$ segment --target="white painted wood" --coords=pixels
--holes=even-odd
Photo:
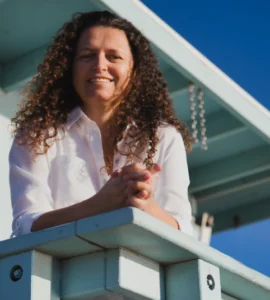
[[[75,257],[70,259],[64,260],[61,263],[61,275],[62,279],[61,290],[61,300],[78,300],[87,299],[90,297],[94,297],[106,294],[107,292],[105,286],[105,252],[101,251],[87,255]]]
[[[158,300],[163,299],[164,286],[163,283],[163,270],[159,264],[151,260],[145,258],[125,249],[110,250],[107,255],[106,276],[106,288],[111,291],[113,291],[128,297],[139,299],[154,299]]]
[[[66,258],[84,254],[101,250],[101,248],[86,241],[76,236],[75,231],[76,226],[75,222],[71,222],[63,225],[54,227],[25,235],[3,241],[0,248],[0,257],[4,257],[10,255],[33,249],[37,250],[41,252],[46,253],[55,257],[62,258]]]
[[[94,253],[87,255],[76,257],[62,261],[61,266],[61,274],[62,280],[61,289],[61,299],[66,300],[101,299],[126,299],[130,298],[135,299],[152,299],[159,300],[164,299],[163,295],[164,289],[163,269],[157,263],[124,249],[115,249],[117,250],[103,251]]]
[[[171,265],[166,268],[166,300],[173,300],[177,299],[182,300],[221,300],[221,289],[220,282],[219,269],[212,265],[201,260],[195,260],[177,264]]]
[[[170,226],[151,216],[135,208],[126,208],[105,214],[81,220],[77,222],[77,235],[82,237],[105,248],[114,249],[118,247],[126,248],[145,257],[164,264],[169,264],[191,260],[199,258],[213,265],[219,267],[222,287],[223,291],[228,294],[241,299],[249,300],[253,300],[256,295],[262,300],[270,300],[270,281],[269,277],[249,268],[232,258],[210,247],[199,242],[193,238],[176,230]]]
[[[240,300],[236,298],[234,298],[232,297],[223,293],[222,294],[222,300]]]
[[[8,299],[43,300],[60,300],[60,289],[59,266],[59,262],[50,256],[36,251],[30,251],[0,259],[0,300]],[[12,276],[12,274],[17,275],[17,281]]]
[[[52,271],[53,265],[53,257],[36,251],[34,251],[34,256],[33,254],[34,263],[32,259],[32,265],[31,288],[31,300],[47,300],[51,298],[52,287],[53,279],[52,281],[53,269]],[[59,289],[58,291],[58,297],[59,295]],[[60,299],[59,296],[58,299]],[[60,281],[59,284],[60,286]]]
[[[266,276],[247,267],[228,256],[197,241],[193,238],[184,234],[155,218],[135,208],[127,208],[88,218],[69,224],[41,232],[24,236],[0,243],[0,274],[0,299],[8,299],[6,295],[8,290],[9,299],[18,299],[16,295],[26,295],[25,299],[30,300],[30,277],[32,273],[32,251],[25,252],[39,247],[43,243],[43,251],[48,254],[55,250],[55,242],[59,239],[57,250],[58,255],[63,259],[68,251],[68,244],[60,242],[62,237],[75,237],[73,248],[78,247],[74,258],[81,262],[77,268],[75,263],[70,270],[74,276],[74,280],[69,279],[71,292],[77,288],[71,285],[81,276],[79,283],[88,287],[93,275],[97,276],[95,268],[90,269],[85,267],[87,261],[85,257],[79,255],[85,251],[85,245],[76,242],[76,239],[81,240],[90,245],[98,245],[97,249],[115,249],[121,247],[146,258],[163,265],[174,265],[193,260],[200,259],[219,268],[220,274],[222,291],[233,297],[246,300],[270,300],[270,279]],[[22,265],[25,275],[14,285],[7,276],[13,265]],[[52,278],[52,289],[57,289],[58,280]],[[132,267],[134,262],[124,262],[127,267],[125,273]],[[99,273],[101,269],[105,278],[105,262],[101,268],[97,268]],[[66,271],[62,271],[62,283],[68,274]],[[114,274],[120,278],[118,264]],[[138,274],[138,278],[146,278],[146,276]],[[80,295],[73,293],[74,300]],[[74,228],[70,231],[66,229],[70,226]],[[141,291],[138,291],[138,297],[145,297],[140,295]],[[93,266],[99,266],[96,260]],[[90,296],[93,297],[93,288]],[[88,254],[90,258],[96,257]],[[100,291],[104,292],[101,285]],[[62,262],[68,263],[68,259]],[[142,292],[145,289],[142,284]],[[134,288],[130,287],[131,293]],[[132,276],[128,273],[127,277]]]
[[[10,120],[3,115],[2,108],[4,106],[8,106],[10,102],[2,102],[2,96],[0,90],[0,135],[1,139],[0,156],[0,185],[1,197],[0,220],[1,225],[0,228],[0,241],[4,240],[9,238],[11,233],[12,212],[11,205],[11,201],[9,183],[9,168],[8,157],[12,141],[11,136],[10,129],[9,131]]]

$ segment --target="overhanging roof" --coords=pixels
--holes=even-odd
[[[169,89],[178,117],[190,123],[190,116],[188,90],[188,83],[192,82],[204,91],[208,145],[208,151],[202,151],[197,143],[194,147],[194,151],[188,157],[191,179],[190,193],[196,198],[198,216],[205,211],[215,215],[216,230],[221,230],[239,224],[243,224],[263,218],[269,217],[270,205],[270,116],[269,111],[265,108],[201,54],[191,45],[139,1],[135,0],[126,1],[110,0],[92,1],[84,0],[48,1],[28,0],[23,1],[15,0],[0,1],[0,18],[1,22],[0,33],[1,38],[0,53],[0,85],[4,93],[0,97],[0,112],[9,117],[18,100],[16,92],[22,86],[35,74],[38,63],[42,61],[45,50],[56,30],[76,12],[102,9],[108,9],[128,19],[143,32],[146,37],[151,41],[160,61],[160,66],[168,82]]]

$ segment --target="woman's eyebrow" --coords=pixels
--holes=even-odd
[[[124,54],[123,53],[125,52],[120,48],[116,48],[118,49],[112,48],[105,50],[112,53]]]
[[[79,48],[78,50],[81,51],[86,50],[95,51],[99,51],[99,50],[98,48],[86,46],[86,47]],[[117,52],[117,51],[121,52],[123,51],[122,48],[108,48],[104,50],[109,51],[113,51]]]
[[[105,49],[105,52],[113,53],[115,54],[124,55],[124,51],[120,48],[107,48],[109,49]],[[78,48],[77,53],[86,52],[97,52],[100,50],[96,48],[86,47],[84,47],[79,49]]]
[[[85,48],[78,49],[78,52],[87,51],[96,51],[98,50],[93,48],[87,47],[83,47]]]

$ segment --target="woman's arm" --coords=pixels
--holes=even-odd
[[[176,128],[168,127],[163,130],[160,141],[161,145],[160,154],[158,161],[161,165],[162,169],[156,183],[155,187],[154,198],[161,208],[173,217],[174,217],[178,224],[181,231],[190,235],[192,235],[193,230],[191,221],[192,219],[191,205],[189,201],[188,192],[189,183],[190,183],[188,168],[186,153],[183,139],[180,133],[176,131]]]
[[[55,205],[48,182],[49,170],[45,155],[38,155],[33,162],[27,147],[19,146],[13,142],[9,157],[10,167],[10,184],[13,213],[13,221],[12,226],[13,232],[12,236],[19,236],[30,232],[52,227],[81,219],[86,217],[95,215],[125,206],[127,195],[125,181],[120,177],[110,179],[96,195],[84,201],[65,208],[55,209]]]
[[[121,201],[121,195],[117,200],[112,193],[111,197],[106,199],[105,196],[106,191],[101,191],[92,197],[79,203],[63,208],[50,211],[43,214],[37,219],[33,223],[31,230],[32,232],[56,226],[75,221],[88,217],[96,215],[110,211],[121,207]],[[108,187],[103,186],[108,190]],[[121,190],[119,193],[123,193]],[[111,185],[109,182],[108,185]]]
[[[94,197],[68,207],[63,208],[50,211],[43,214],[37,219],[33,223],[31,230],[33,232],[60,225],[78,220],[87,217],[92,213],[93,215],[95,214],[102,213],[102,206],[101,208],[98,201],[96,201],[95,195]]]
[[[97,194],[90,198],[79,203],[77,203],[68,207],[50,211],[43,214],[37,219],[33,223],[31,230],[32,232],[60,225],[103,213],[117,209],[118,209],[126,205],[127,191],[126,184],[121,177],[116,177],[110,179]]]

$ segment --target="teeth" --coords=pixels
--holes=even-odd
[[[88,81],[91,82],[109,82],[112,81],[106,78],[95,78]]]

